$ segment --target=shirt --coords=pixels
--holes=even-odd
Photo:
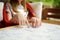
[[[7,9],[5,10],[11,14],[7,16],[9,16],[9,20],[12,19],[12,15],[16,15],[16,13],[12,10],[12,6],[10,5],[7,4],[9,3],[6,3]],[[27,18],[28,14],[29,13],[24,11],[24,7],[22,5],[18,5],[17,7],[17,11],[19,11],[23,16]]]

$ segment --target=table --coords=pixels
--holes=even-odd
[[[11,27],[0,29],[0,40],[60,40],[60,26],[55,24],[52,24],[45,21],[49,21],[51,20],[42,20],[45,22],[42,22],[42,25],[38,28],[15,28],[15,26],[11,26]]]

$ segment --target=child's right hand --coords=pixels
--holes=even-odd
[[[27,19],[23,17],[20,17],[19,21],[19,25],[22,26],[27,26],[25,25],[29,26],[29,23]]]
[[[21,26],[27,26],[25,25],[29,26],[29,23],[26,17],[25,17],[21,14],[18,13],[18,18],[20,27]]]

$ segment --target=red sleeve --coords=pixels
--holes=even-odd
[[[36,17],[36,13],[35,12],[29,3],[26,3],[26,6],[29,13],[28,16],[29,18]]]
[[[17,25],[20,23],[11,23],[8,19],[8,13],[6,11],[6,3],[4,4],[3,13],[3,21],[5,25],[6,26]]]
[[[7,11],[6,13],[6,3],[4,4],[3,13],[3,20],[8,23],[9,23]]]

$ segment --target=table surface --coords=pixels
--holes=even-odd
[[[43,20],[44,22],[42,22],[41,26],[39,28],[15,28],[15,26],[11,26],[11,27],[4,28],[0,30],[0,40],[60,40],[60,25],[59,24],[52,24],[50,23],[50,20],[46,20],[46,21],[45,20]],[[46,21],[48,21],[46,22]],[[54,21],[56,23],[56,22]],[[51,22],[52,22],[52,21]]]

